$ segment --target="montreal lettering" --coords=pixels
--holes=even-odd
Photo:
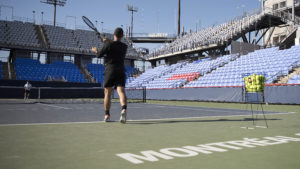
[[[185,146],[177,148],[164,148],[157,151],[150,150],[142,151],[138,154],[129,153],[125,153],[115,154],[119,157],[131,163],[136,164],[141,164],[146,161],[151,162],[156,162],[160,160],[171,160],[177,158],[183,158],[196,156],[200,154],[209,154],[222,152],[226,152],[230,150],[241,150],[245,148],[254,148],[262,146],[269,146],[281,144],[285,144],[291,142],[300,142],[300,138],[289,137],[283,136],[275,136],[273,137],[263,137],[263,139],[255,138],[244,138],[241,140],[235,140],[231,141],[219,142],[205,144],[201,144],[193,146]],[[300,136],[298,132],[295,136]]]

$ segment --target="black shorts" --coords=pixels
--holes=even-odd
[[[105,66],[104,77],[104,82],[103,86],[106,87],[116,87],[118,86],[125,87],[126,77],[125,72],[125,68],[122,66],[117,66],[107,65]]]
[[[27,94],[30,94],[30,90],[25,90],[26,95]]]

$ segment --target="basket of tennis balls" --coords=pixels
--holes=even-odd
[[[251,75],[244,77],[245,87],[247,92],[262,92],[264,89],[265,77],[262,75],[258,75],[254,73],[251,77]]]

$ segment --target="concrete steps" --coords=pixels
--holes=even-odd
[[[300,68],[294,68],[292,72],[286,76],[282,77],[280,77],[278,83],[283,84],[287,84],[288,80],[291,79],[292,76],[295,75],[300,75]]]

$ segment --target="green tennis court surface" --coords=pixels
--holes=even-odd
[[[9,106],[1,104],[0,118],[5,119],[10,119],[7,114],[23,117],[24,125],[19,121],[13,121],[10,125],[8,120],[0,125],[0,168],[7,169],[83,169],[104,169],[119,168],[130,169],[134,168],[145,169],[155,168],[170,169],[188,168],[207,169],[298,169],[300,165],[300,106],[274,105],[265,105],[264,110],[283,113],[267,114],[269,128],[253,127],[250,114],[226,114],[210,116],[205,115],[201,116],[166,118],[153,117],[150,121],[151,111],[164,110],[161,114],[173,113],[195,113],[207,110],[228,109],[241,110],[247,106],[243,104],[219,103],[184,102],[166,102],[150,101],[151,104],[130,105],[137,107],[131,111],[140,110],[144,105],[146,110],[140,114],[148,114],[147,118],[133,120],[124,125],[117,122],[106,123],[100,122],[103,114],[99,114],[99,119],[95,118],[97,114],[89,114],[93,109],[80,105],[83,109],[75,109],[75,105],[38,105],[34,104],[14,105]],[[77,118],[70,121],[60,121],[56,123],[55,118],[50,121],[43,121],[41,113],[48,117],[59,116],[57,112],[61,113],[62,119],[68,119],[73,112],[77,116],[82,116],[79,112],[86,113],[89,119]],[[264,126],[262,115],[258,115],[257,126]],[[101,104],[94,109],[100,111]],[[118,104],[114,109],[119,109]],[[111,112],[119,116],[117,112]],[[27,112],[32,111],[33,115]]]

